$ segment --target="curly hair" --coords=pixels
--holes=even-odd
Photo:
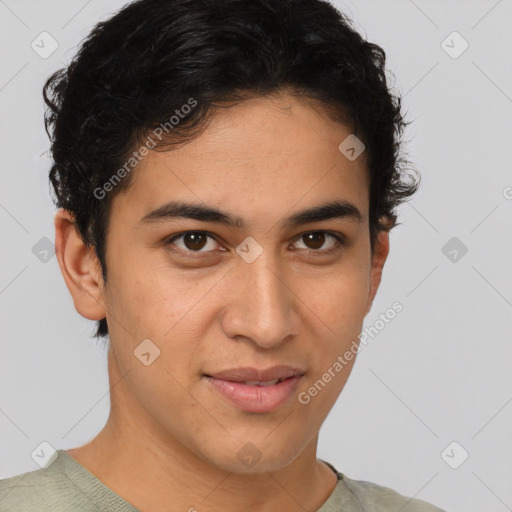
[[[287,91],[323,106],[333,119],[347,124],[366,146],[365,154],[370,181],[369,198],[369,228],[372,251],[378,233],[397,225],[396,207],[417,191],[420,176],[403,157],[401,136],[407,123],[401,112],[401,98],[388,87],[385,64],[386,54],[382,48],[363,39],[347,16],[325,0],[138,0],[128,4],[110,18],[97,24],[85,40],[68,66],[53,73],[44,84],[43,94],[46,105],[45,126],[51,142],[52,165],[49,176],[55,195],[54,204],[71,212],[77,230],[88,248],[93,247],[106,283],[107,273],[105,257],[110,208],[113,198],[131,184],[131,172],[104,196],[94,192],[107,183],[151,130],[165,122],[193,97],[197,105],[178,125],[168,128],[153,149],[165,151],[174,145],[183,144],[200,135],[217,108],[246,99]],[[105,318],[98,322],[95,337],[108,336],[108,326]]]

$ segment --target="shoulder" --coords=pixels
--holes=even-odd
[[[62,462],[57,459],[49,465],[43,468],[0,480],[0,512],[55,512],[67,510],[70,503],[80,502],[80,491],[67,476],[62,466]]]
[[[394,512],[398,510],[402,512],[444,512],[443,510],[422,500],[412,498],[405,496],[390,488],[371,482],[360,480],[355,480],[342,475],[342,479],[347,487],[359,501],[362,507],[365,512]]]
[[[325,512],[330,512],[335,510],[340,504],[344,505],[347,511],[382,512],[446,512],[441,509],[420,499],[416,499],[405,496],[390,488],[368,481],[351,479],[339,471],[331,464],[324,460],[322,461],[336,473],[338,480],[337,488],[331,499],[326,503]]]

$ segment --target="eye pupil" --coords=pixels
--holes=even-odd
[[[305,235],[309,242],[313,242],[313,249],[317,249],[322,247],[325,242],[325,233],[321,232],[313,232],[306,235]]]
[[[183,240],[186,247],[191,250],[198,250],[203,248],[207,239],[206,235],[204,233],[194,232],[190,232],[183,235]]]

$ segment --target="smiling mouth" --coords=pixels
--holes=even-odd
[[[296,393],[296,389],[299,383],[303,378],[304,374],[299,374],[286,377],[275,378],[270,380],[231,380],[207,375],[203,375],[207,383],[214,392],[218,396],[226,403],[244,412],[257,413],[270,413],[282,407],[289,402],[291,397]]]

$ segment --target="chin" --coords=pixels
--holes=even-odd
[[[240,448],[234,449],[227,447],[220,453],[211,454],[207,459],[209,463],[226,471],[238,474],[255,474],[278,471],[288,466],[299,456],[300,452],[297,448],[297,444],[288,441],[284,447],[273,446],[270,442],[265,447],[264,443],[239,443]]]

